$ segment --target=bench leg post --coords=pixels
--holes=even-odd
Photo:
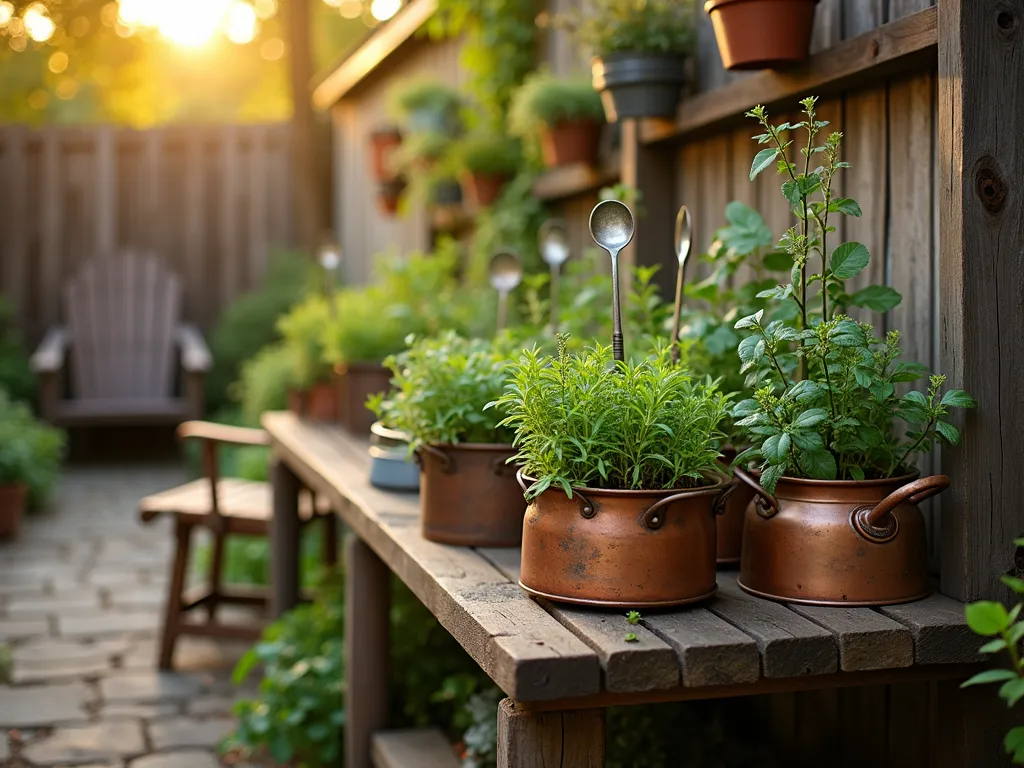
[[[273,490],[273,512],[271,524],[271,617],[276,618],[298,605],[300,593],[299,563],[300,533],[299,504],[300,483],[296,475],[278,458],[271,463],[270,474]]]
[[[537,712],[521,709],[509,698],[500,701],[498,716],[498,747],[497,768],[603,768],[605,761],[605,711],[599,708],[569,711]]]
[[[373,732],[386,727],[388,717],[390,570],[370,547],[353,534],[346,538],[345,673],[346,677],[347,703],[344,751],[346,768],[371,768],[371,741]]]

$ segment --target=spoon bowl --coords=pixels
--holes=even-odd
[[[541,256],[544,262],[553,269],[559,267],[567,261],[570,255],[570,250],[566,225],[564,221],[556,218],[546,220],[539,229],[538,236]]]
[[[521,260],[518,255],[510,251],[499,251],[492,256],[489,267],[489,278],[491,286],[498,292],[499,303],[498,308],[497,329],[500,333],[506,326],[508,295],[521,283],[523,276],[523,269]]]
[[[589,224],[591,234],[595,242],[609,253],[611,260],[611,276],[613,291],[613,327],[612,344],[615,361],[625,360],[621,318],[621,308],[618,269],[618,254],[632,239],[635,228],[633,215],[626,205],[616,200],[606,200],[597,204],[591,213]]]
[[[671,358],[674,363],[678,362],[680,355],[678,340],[680,331],[680,315],[682,306],[685,266],[691,250],[692,240],[692,219],[687,207],[683,204],[678,211],[675,224],[675,250],[678,262],[677,279],[671,343]]]

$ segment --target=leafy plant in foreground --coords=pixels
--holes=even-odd
[[[1001,683],[998,694],[1011,709],[1024,697],[1024,660],[1021,653],[1021,642],[1024,638],[1024,620],[1021,615],[1024,603],[1018,602],[1009,610],[1001,603],[993,601],[979,601],[965,606],[966,620],[970,628],[980,636],[994,638],[980,648],[981,653],[991,655],[1006,652],[1010,662],[1010,668],[988,669],[975,675],[963,683],[961,687],[993,683]],[[1011,729],[1004,738],[1004,748],[1016,764],[1024,764],[1024,726],[1018,726]],[[1024,595],[1024,580],[1011,576],[1003,576],[1001,581],[1019,596]],[[1024,538],[1013,541],[1016,547],[1024,547]]]
[[[830,252],[828,242],[837,215],[860,216],[860,207],[854,200],[835,196],[833,185],[839,171],[850,166],[840,159],[842,133],[832,133],[821,145],[815,141],[827,123],[816,119],[814,96],[803,100],[804,122],[773,126],[761,105],[747,114],[758,121],[765,132],[754,138],[767,147],[756,154],[750,174],[751,180],[774,163],[785,180],[781,188],[798,222],[783,235],[778,245],[792,258],[791,283],[758,292],[758,297],[790,305],[792,320],[768,320],[763,309],[738,320],[733,328],[748,333],[737,346],[747,388],[755,395],[735,405],[731,414],[754,445],[735,459],[738,464],[760,458],[762,466],[761,484],[771,493],[782,475],[827,480],[858,480],[891,477],[911,472],[915,454],[929,451],[940,439],[956,445],[960,432],[944,419],[952,408],[974,407],[974,400],[960,389],[942,392],[945,376],[930,375],[927,390],[897,394],[898,385],[923,378],[929,371],[919,363],[901,362],[900,333],[894,330],[877,339],[871,325],[858,322],[844,313],[851,304],[882,311],[898,304],[899,294],[888,287],[873,286],[851,295],[846,290],[846,281],[858,275],[870,262],[867,247],[857,242],[841,243]],[[802,169],[790,157],[792,131],[806,132]],[[896,418],[909,425],[902,437],[893,429]]]
[[[718,456],[719,425],[726,413],[727,398],[711,383],[694,383],[684,370],[672,364],[667,347],[661,346],[650,359],[614,363],[610,347],[598,345],[577,356],[567,354],[562,336],[558,355],[552,359],[534,349],[524,351],[518,361],[509,367],[509,384],[495,405],[509,414],[501,424],[515,429],[516,461],[523,464],[525,472],[536,479],[527,496],[536,496],[554,484],[571,497],[573,487],[656,490],[698,486],[707,482],[704,474],[715,469]]]
[[[36,419],[26,404],[11,401],[4,389],[0,388],[0,485],[17,484],[27,486],[30,506],[36,507],[43,503],[57,481],[64,454],[66,441],[64,432]]]

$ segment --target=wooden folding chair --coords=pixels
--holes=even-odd
[[[259,637],[263,625],[255,623],[243,625],[218,623],[216,616],[218,605],[226,604],[266,607],[270,592],[264,588],[225,587],[222,582],[225,542],[228,535],[269,537],[272,512],[272,491],[269,483],[219,477],[218,447],[222,444],[265,446],[269,444],[268,436],[261,430],[194,421],[180,424],[178,438],[202,440],[204,478],[142,499],[139,509],[142,521],[147,523],[164,514],[173,516],[177,543],[172,568],[158,661],[159,669],[171,669],[175,640],[184,634],[251,641]],[[207,528],[214,538],[208,573],[208,584],[198,595],[186,597],[185,588],[192,535],[194,528]],[[304,494],[300,504],[300,514],[305,523],[321,517],[324,523],[324,563],[334,565],[337,560],[337,521],[329,507],[318,505],[312,494]],[[197,608],[206,608],[207,617],[204,623],[189,622],[185,615]]]

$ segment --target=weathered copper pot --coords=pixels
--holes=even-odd
[[[745,510],[755,496],[754,491],[744,483],[739,483],[725,502],[723,513],[717,517],[717,566],[731,567],[739,565],[741,557]],[[722,450],[722,463],[727,467],[731,465],[737,453],[735,449],[727,447]]]
[[[366,407],[366,402],[369,397],[390,390],[391,371],[378,363],[370,362],[336,364],[334,371],[337,389],[339,421],[350,433],[359,436],[366,436],[377,419],[375,414]]]
[[[505,462],[516,452],[512,445],[463,443],[422,446],[417,452],[421,468],[420,482],[422,531],[425,539],[445,544],[488,547],[514,547],[519,545],[523,530],[523,519],[526,503],[516,480],[515,468]]]
[[[948,487],[950,478],[940,475],[917,479],[915,475],[864,481],[819,481],[783,477],[778,481],[774,495],[767,493],[752,474],[736,467],[735,474],[757,494],[746,513],[739,585],[749,593],[779,601],[836,606],[866,606],[896,604],[920,599],[930,594],[924,519],[916,504]]]
[[[338,397],[335,382],[330,381],[316,383],[304,392],[304,401],[303,416],[310,421],[329,423],[338,423]]]
[[[695,602],[711,597],[716,592],[716,520],[733,486],[723,474],[714,485],[680,491],[630,491],[576,488],[571,499],[560,489],[550,488],[530,501],[523,526],[520,586],[530,594],[559,602],[619,608],[665,607]],[[519,476],[524,489],[533,481]]]

